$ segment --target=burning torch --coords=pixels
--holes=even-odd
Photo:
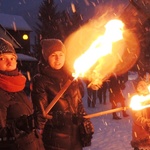
[[[68,80],[61,90],[60,90],[56,96],[47,107],[44,111],[44,116],[48,116],[48,114],[53,107],[64,93],[75,79],[76,79],[80,76],[83,77],[84,75],[97,61],[98,60],[105,56],[112,53],[112,46],[113,42],[119,41],[119,40],[123,39],[122,31],[124,25],[122,21],[115,19],[117,20],[113,20],[109,21],[106,25],[105,24],[106,30],[103,36],[99,36],[91,45],[86,52],[82,54],[79,58],[77,58],[74,64],[74,67],[75,73],[72,74],[74,78],[74,80]],[[88,116],[86,117],[90,117],[92,116]]]
[[[130,105],[127,107],[122,107],[118,108],[105,111],[96,113],[94,114],[86,115],[85,118],[90,118],[100,116],[102,115],[111,113],[116,112],[123,110],[126,110],[130,108],[135,111],[137,111],[150,107],[150,85],[146,85],[148,84],[144,81],[141,81],[138,83],[137,90],[140,94],[137,94],[131,97]]]
[[[140,94],[135,95],[131,98],[130,107],[131,109],[136,111],[144,109],[150,107],[150,85],[146,85],[148,84],[144,81],[141,81],[138,83],[137,90]]]

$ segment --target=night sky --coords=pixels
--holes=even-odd
[[[37,20],[38,10],[42,0],[11,0],[13,1],[7,0],[0,0],[0,13],[12,14],[17,15],[23,16],[23,17],[28,23],[31,27],[31,28],[34,27]],[[126,5],[128,2],[128,0],[105,0],[92,0],[88,1],[82,0],[54,0],[57,5],[58,10],[63,10],[70,11],[71,9],[70,4],[71,6],[71,3],[78,5],[80,13],[83,15],[83,19],[86,20],[90,18],[91,18],[94,13],[96,6],[98,6],[100,4],[104,4],[108,3],[112,5],[116,5],[120,3],[124,3]],[[90,3],[87,3],[88,2]]]

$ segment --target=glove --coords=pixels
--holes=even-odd
[[[24,115],[20,117],[16,120],[16,127],[20,130],[27,132],[25,133],[30,133],[33,129],[34,127],[35,129],[34,119],[32,115],[28,116],[26,115]]]
[[[102,82],[97,83],[91,82],[88,86],[88,88],[90,88],[94,90],[97,90],[102,87]]]
[[[94,133],[94,128],[92,124],[89,120],[87,120],[83,122],[79,127],[80,135],[81,143],[83,147],[90,146],[91,144],[92,136]]]

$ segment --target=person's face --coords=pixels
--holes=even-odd
[[[146,82],[140,82],[137,87],[137,91],[141,94],[143,95],[147,95],[149,92]]]
[[[55,51],[55,52],[51,54],[48,58],[48,62],[50,66],[54,69],[58,70],[62,68],[65,62],[65,54],[61,51]]]
[[[16,69],[17,64],[17,60],[16,56],[10,53],[6,54],[5,52],[5,54],[1,54],[0,57],[0,70],[3,71],[11,71]]]

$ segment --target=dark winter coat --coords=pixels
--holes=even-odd
[[[132,114],[133,119],[132,132],[132,139],[131,143],[132,147],[138,147],[136,148],[145,147],[149,147],[150,149],[150,108],[146,108],[141,110],[135,111],[133,111]]]
[[[111,104],[114,100],[117,104],[117,102],[121,102],[125,100],[125,98],[123,96],[122,91],[125,87],[125,84],[123,78],[121,76],[117,76],[116,78],[116,76],[112,76],[110,79],[109,85],[109,89],[110,93],[109,91],[110,94],[109,95]]]
[[[79,128],[79,124],[81,124],[83,118],[78,116],[82,116],[86,114],[83,107],[82,102],[82,97],[80,93],[79,86],[77,81],[73,81],[69,87],[55,105],[49,113],[49,114],[53,116],[53,118],[48,120],[43,118],[41,108],[39,102],[41,102],[45,109],[48,105],[54,98],[68,80],[70,80],[70,77],[67,72],[62,69],[58,70],[54,70],[48,66],[42,69],[41,70],[41,74],[36,75],[33,79],[33,85],[32,98],[35,109],[37,112],[37,117],[39,124],[39,128],[44,129],[43,132],[43,139],[45,146],[46,150],[81,150],[82,146],[80,141]]]
[[[42,147],[42,140],[40,140],[40,135],[35,131],[37,130],[29,129],[27,127],[26,120],[29,115],[33,114],[33,107],[31,101],[26,95],[24,91],[22,90],[15,92],[9,92],[1,88],[0,89],[0,150],[4,150],[8,149],[9,150],[43,150]],[[41,144],[41,148],[40,146]]]

